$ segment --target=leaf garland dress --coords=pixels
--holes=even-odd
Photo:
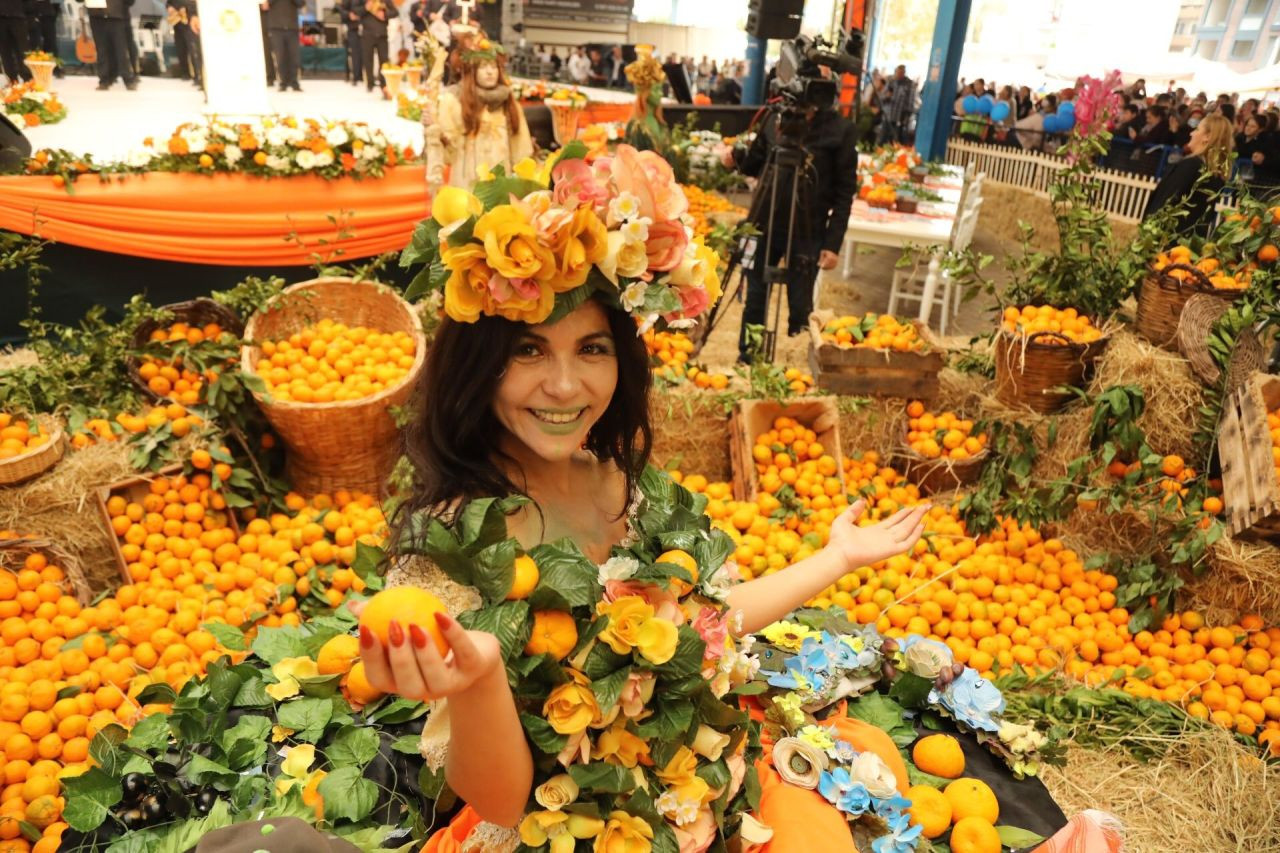
[[[687,491],[657,469],[644,471],[628,512],[628,534],[602,566],[592,562],[568,539],[530,548],[540,579],[527,600],[506,602],[519,545],[506,536],[505,516],[517,503],[511,499],[476,499],[457,509],[449,524],[425,519],[407,530],[388,584],[422,586],[436,593],[465,627],[493,632],[500,641],[508,677],[535,764],[535,785],[518,831],[486,824],[467,806],[423,848],[434,853],[523,850],[695,853],[739,839],[746,850],[855,852],[848,816],[812,787],[787,784],[765,759],[773,747],[761,726],[765,714],[753,697],[767,686],[756,678],[761,660],[752,652],[753,636],[739,640],[726,615],[725,594],[738,579],[730,536],[710,526],[703,497]],[[893,801],[903,827],[907,771],[893,741],[880,729],[839,714],[829,722],[860,751],[874,752],[893,773],[883,802]],[[442,777],[448,745],[448,703],[436,702],[422,735],[421,750],[430,771]],[[558,648],[531,642],[531,635],[552,623],[559,625]],[[687,570],[675,550],[696,560],[697,577]]]

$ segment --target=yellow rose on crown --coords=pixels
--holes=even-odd
[[[619,654],[629,654],[635,649],[647,660],[656,665],[666,664],[673,657],[678,640],[678,630],[673,622],[655,616],[654,607],[639,596],[627,595],[618,598],[611,603],[601,602],[597,604],[597,614],[609,618],[609,623],[599,635],[599,639],[609,645],[613,651]]]
[[[573,214],[567,227],[557,233],[551,247],[556,259],[558,275],[557,282],[558,289],[564,290],[584,284],[592,267],[604,258],[608,249],[608,236],[604,224],[589,206],[581,206]]]
[[[553,689],[543,705],[543,713],[551,726],[558,734],[573,735],[584,732],[591,723],[599,718],[601,713],[589,680],[585,675],[575,670],[569,669],[570,681],[560,685]]]
[[[525,845],[536,848],[550,843],[550,853],[573,853],[576,840],[596,838],[605,827],[605,822],[597,818],[555,810],[532,812],[524,818],[519,827],[519,837]]]
[[[447,315],[459,322],[475,322],[481,314],[497,315],[513,321],[535,324],[544,321],[554,308],[554,293],[549,285],[530,280],[513,282],[501,276],[488,265],[485,247],[469,241],[456,249],[442,245],[441,257],[444,264],[451,272],[445,286],[444,308]]]
[[[616,810],[611,812],[609,818],[602,831],[596,838],[592,853],[647,853],[651,850],[654,833],[652,828],[646,820],[631,815],[624,811]]]
[[[646,741],[627,730],[626,720],[619,720],[598,737],[592,758],[628,768],[633,768],[642,763],[649,764],[649,746]]]
[[[495,207],[480,217],[475,225],[473,234],[484,246],[486,263],[499,275],[511,281],[529,280],[550,283],[556,276],[556,265],[552,252],[539,242],[535,228],[518,207],[507,204]]]

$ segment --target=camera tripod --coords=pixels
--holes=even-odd
[[[818,258],[796,253],[796,246],[812,247],[809,212],[806,206],[811,198],[811,163],[801,141],[806,127],[805,113],[793,107],[783,106],[778,110],[778,143],[770,148],[747,214],[747,222],[764,223],[761,235],[741,239],[729,258],[724,278],[726,285],[732,283],[737,272],[737,283],[732,296],[745,302],[743,289],[746,269],[762,269],[766,292],[764,326],[760,355],[772,363],[775,357],[783,297],[789,285],[813,286]],[[731,294],[726,293],[715,307],[704,327],[703,341],[722,318]],[[775,259],[775,243],[783,239],[782,249]],[[785,236],[778,227],[784,215],[786,219]]]

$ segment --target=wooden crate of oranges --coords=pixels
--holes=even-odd
[[[235,517],[219,494],[211,489],[209,474],[198,473],[188,478],[182,474],[182,465],[171,465],[152,475],[126,478],[99,489],[96,496],[100,516],[111,533],[118,567],[124,584],[140,583],[147,580],[152,572],[169,573],[168,562],[172,557],[178,574],[189,570],[198,583],[204,580],[195,573],[199,562],[190,543],[195,542],[212,553],[223,544],[236,542],[241,534]]]
[[[1226,401],[1219,433],[1218,449],[1221,464],[1226,520],[1233,535],[1280,540],[1280,377],[1264,374],[1256,374]]]
[[[938,375],[944,365],[944,355],[932,342],[927,331],[914,321],[904,321],[890,315],[836,316],[832,311],[820,310],[812,313],[809,320],[810,342],[809,355],[811,370],[818,387],[840,395],[893,397],[928,401],[937,396],[939,385]]]
[[[768,400],[740,400],[730,416],[730,432],[734,495],[736,500],[754,500],[761,488],[761,478],[775,472],[784,484],[793,485],[803,470],[821,482],[833,477],[843,486],[843,461],[840,448],[838,403],[835,397],[815,397],[787,402]],[[780,434],[776,441],[768,440],[772,430]]]

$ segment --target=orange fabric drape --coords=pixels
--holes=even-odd
[[[633,102],[624,103],[590,103],[582,112],[579,118],[578,127],[582,129],[598,123],[625,122],[630,119],[633,108]]]
[[[0,229],[32,234],[67,244],[114,253],[194,264],[246,266],[309,265],[315,252],[333,262],[371,256],[405,247],[417,222],[428,214],[423,165],[403,165],[388,169],[383,178],[328,180],[315,176],[267,179],[243,174],[150,173],[102,182],[94,175],[81,176],[70,194],[46,176],[0,176]],[[349,236],[342,240],[330,216],[336,217]],[[294,231],[305,247],[285,237]]]

